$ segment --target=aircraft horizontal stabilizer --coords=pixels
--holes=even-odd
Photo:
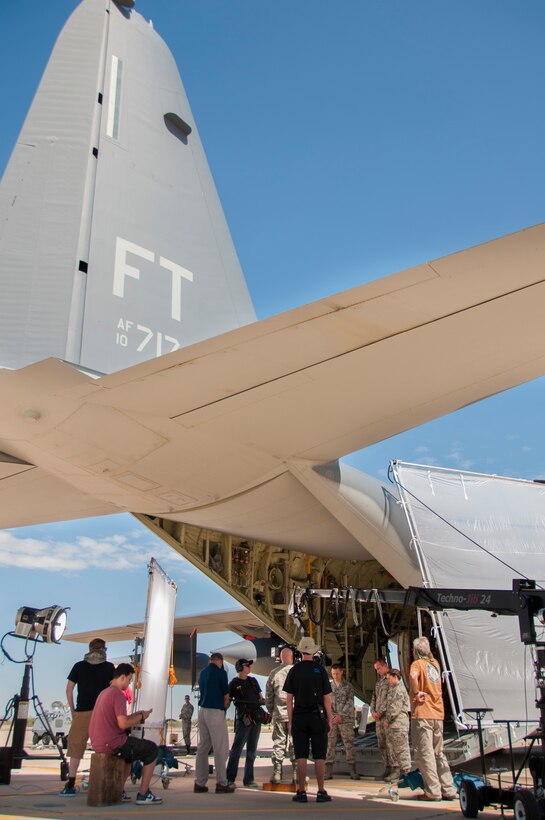
[[[83,377],[49,391],[46,377],[40,378],[41,368],[51,369],[51,361],[17,371],[0,371],[0,389],[9,399],[0,409],[1,450],[45,469],[78,489],[118,509],[167,517],[202,510],[258,489],[287,472],[290,462],[324,463],[545,373],[544,332],[545,288],[542,260],[545,250],[545,225],[540,225],[235,330],[97,380]],[[21,417],[31,395],[34,418]],[[9,509],[1,517],[0,526],[13,526]]]

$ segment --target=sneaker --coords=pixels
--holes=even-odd
[[[146,794],[142,795],[138,792],[135,802],[138,805],[148,805],[159,804],[163,802],[162,798],[155,796],[149,789]]]
[[[244,788],[258,790],[262,789],[261,788],[257,782],[253,781],[249,783],[244,783]]]
[[[328,792],[324,790],[322,791],[318,791],[317,793],[316,802],[329,802],[332,800],[331,796],[327,793]]]
[[[65,786],[61,792],[59,792],[59,796],[68,797],[72,797],[76,795],[77,794],[76,789],[75,787],[71,787],[67,785],[65,785]]]
[[[300,791],[298,790],[294,796],[292,798],[293,802],[306,803],[308,802],[307,794],[306,791]]]
[[[205,793],[209,791],[208,787],[204,785],[200,785],[196,783],[195,782],[193,791],[196,793]]]
[[[124,802],[130,802],[132,799],[130,795],[125,791],[124,790],[121,797],[121,801]]]
[[[235,790],[235,785],[232,783],[229,783],[225,784],[217,784],[215,789],[216,793],[233,793]]]

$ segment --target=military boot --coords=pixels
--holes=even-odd
[[[278,761],[273,761],[273,772],[269,782],[272,784],[280,784],[282,777],[282,764]]]
[[[397,767],[392,767],[389,773],[385,778],[386,781],[391,783],[396,782],[400,779],[400,769]]]
[[[359,780],[360,778],[359,774],[357,773],[355,763],[350,763],[349,765],[349,769],[350,779],[355,780]]]
[[[326,763],[325,771],[325,775],[324,780],[329,780],[333,779],[333,763]]]

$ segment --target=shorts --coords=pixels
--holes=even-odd
[[[156,760],[158,752],[158,746],[153,742],[148,740],[136,738],[131,736],[127,738],[126,742],[121,747],[114,751],[114,755],[121,758],[127,762],[132,763],[138,760],[144,765],[152,763]]]
[[[67,756],[79,759],[83,758],[85,753],[89,736],[89,727],[92,711],[75,711],[72,717],[72,721],[68,735]]]
[[[312,749],[312,758],[315,760],[325,760],[327,752],[328,734],[328,729],[327,718],[321,717],[317,710],[313,712],[294,714],[292,720],[292,733],[294,753],[296,759],[308,759],[309,755],[309,745]]]

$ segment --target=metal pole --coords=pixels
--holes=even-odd
[[[542,801],[544,797],[545,777],[545,645],[541,642],[537,644],[535,652],[535,672],[537,693],[536,704],[539,710],[540,716],[540,732],[541,760],[540,771],[535,773],[535,781],[536,797]]]
[[[22,767],[22,760],[27,756],[24,750],[25,738],[29,709],[30,675],[32,664],[32,660],[30,659],[25,662],[25,668],[20,693],[16,698],[14,722],[13,741],[13,761],[12,768],[19,769]]]

